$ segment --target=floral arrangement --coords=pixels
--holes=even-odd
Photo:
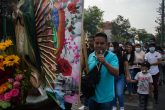
[[[16,105],[20,103],[21,101],[21,88],[24,77],[23,73],[20,69],[19,67],[20,61],[20,59],[17,55],[13,54],[7,54],[7,50],[9,50],[9,47],[13,45],[13,42],[10,40],[6,40],[0,43],[0,109],[5,109],[11,107],[11,108]]]

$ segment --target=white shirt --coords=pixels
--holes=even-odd
[[[143,74],[142,72],[138,72],[135,77],[135,80],[139,81],[138,82],[138,86],[137,93],[142,94],[149,94],[149,88],[150,90],[149,85],[151,83],[153,83],[153,81],[152,77],[150,73]]]
[[[159,52],[155,51],[154,53],[149,52],[145,54],[145,60],[147,61],[151,64],[156,63],[160,58],[161,60],[161,54]],[[159,71],[158,65],[152,65],[153,66],[150,66],[149,72],[151,75],[155,75],[160,72]]]

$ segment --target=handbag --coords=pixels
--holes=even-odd
[[[95,95],[95,89],[97,84],[99,83],[101,75],[100,72],[102,65],[101,63],[98,63],[89,73],[84,75],[83,77],[82,75],[81,82],[81,91],[83,95],[85,98],[89,98]],[[107,50],[104,56],[104,57],[108,54]]]

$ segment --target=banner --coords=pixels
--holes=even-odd
[[[60,106],[60,107],[64,109],[64,102],[73,103],[73,104],[78,102],[79,96],[80,74],[80,47],[81,43],[82,25],[83,0],[35,0],[34,3],[35,28],[37,42],[41,59],[42,66],[41,67],[45,74],[44,75],[47,82],[47,86],[46,90],[53,96],[56,101]]]

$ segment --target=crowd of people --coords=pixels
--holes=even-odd
[[[156,42],[152,42],[148,45],[144,47],[141,46],[141,44],[133,44],[129,42],[123,44],[116,42],[108,42],[108,39],[106,34],[101,32],[93,36],[90,36],[88,42],[88,47],[87,51],[88,59],[88,67],[89,71],[97,64],[102,64],[101,68],[100,73],[101,75],[100,80],[96,87],[95,91],[95,95],[87,99],[86,99],[88,103],[84,104],[90,109],[88,110],[117,110],[118,107],[120,110],[124,110],[124,101],[125,91],[127,91],[131,98],[132,93],[133,94],[138,94],[139,96],[139,104],[140,110],[147,110],[147,104],[149,95],[153,95],[155,104],[158,104],[159,89],[158,87],[160,79],[160,69],[159,64],[160,66],[164,53],[164,51],[157,47],[155,43]],[[109,52],[108,53],[105,58],[104,56],[105,52]]]

